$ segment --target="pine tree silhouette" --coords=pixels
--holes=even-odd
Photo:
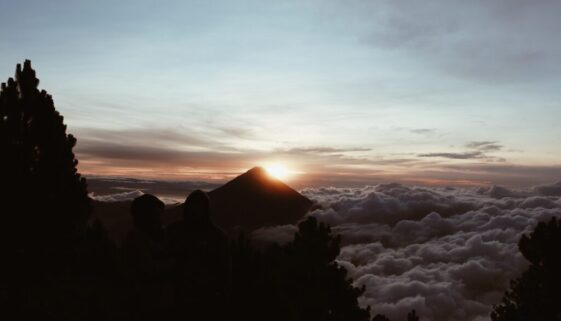
[[[285,290],[286,300],[292,303],[299,320],[325,320],[356,321],[369,320],[370,316],[369,308],[363,309],[358,304],[358,299],[366,289],[354,287],[351,279],[347,277],[347,271],[335,261],[340,252],[340,237],[332,235],[330,227],[323,223],[319,223],[314,217],[310,217],[298,225],[298,230],[293,241],[286,245],[285,253],[286,259],[283,283]]]
[[[389,321],[391,320],[384,315],[382,314],[377,314],[372,320],[373,321]]]
[[[52,98],[44,90],[38,91],[39,82],[29,60],[17,65],[15,77],[1,84],[0,99],[0,214],[3,220],[0,226],[0,250],[2,262],[0,269],[0,319],[5,315],[25,320],[45,319],[50,320],[105,320],[104,315],[119,313],[119,303],[123,286],[119,279],[115,247],[99,221],[88,222],[90,215],[90,201],[87,194],[86,180],[77,173],[77,161],[72,150],[77,140],[67,133],[63,118],[56,110]]]
[[[417,315],[415,310],[414,309],[409,313],[407,315],[407,320],[410,321],[419,321],[419,317]]]
[[[1,85],[0,102],[0,201],[4,221],[2,235],[8,238],[8,253],[12,255],[11,260],[15,262],[40,263],[45,264],[65,257],[64,249],[80,228],[84,228],[90,211],[85,179],[77,173],[77,162],[72,151],[77,141],[72,135],[67,135],[63,118],[55,109],[52,97],[43,90],[38,90],[39,82],[29,60],[25,60],[23,69],[19,63],[16,68],[15,79],[11,78]]]
[[[419,321],[419,317],[417,315],[415,310],[413,309],[412,311],[407,314],[407,321]],[[374,321],[390,321],[390,319],[384,315],[382,314],[378,314],[371,320]]]
[[[501,303],[495,306],[490,318],[494,321],[540,320],[561,321],[561,221],[553,217],[548,223],[540,222],[529,236],[524,235],[519,242],[518,246],[522,254],[530,263],[529,267],[520,278],[511,281],[511,289],[506,292]]]
[[[315,321],[370,321],[370,310],[359,306],[358,299],[365,289],[353,286],[353,280],[347,277],[347,271],[335,261],[340,252],[340,237],[332,235],[330,227],[317,221],[312,216],[299,224],[294,240],[284,245],[274,245],[263,252],[255,250],[247,239],[241,238],[232,245],[233,277],[233,292],[232,296],[233,314],[230,320],[242,320]]]

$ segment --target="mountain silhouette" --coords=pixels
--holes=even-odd
[[[250,232],[261,227],[290,224],[295,224],[306,214],[313,204],[310,200],[293,189],[286,184],[268,174],[266,170],[260,167],[255,167],[208,193],[212,203],[212,221],[227,232],[232,232],[239,230]],[[132,220],[130,216],[130,209],[131,201],[105,202],[92,200],[93,215],[101,220],[111,238],[119,245],[132,225]],[[182,219],[183,209],[182,205],[169,205],[162,217],[162,222],[167,225]],[[183,192],[186,197],[192,190],[186,188]]]
[[[260,227],[290,224],[294,224],[304,216],[312,205],[311,201],[278,179],[273,177],[262,167],[255,167],[235,178],[224,185],[209,192],[212,205],[212,219],[217,225],[227,229],[241,229],[245,231],[250,231]]]

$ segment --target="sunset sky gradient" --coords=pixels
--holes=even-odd
[[[86,1],[55,0],[51,1],[4,1],[0,6],[0,75],[3,82],[13,75],[15,64],[30,58],[41,82],[40,87],[48,91],[78,142],[77,153],[83,174],[177,180],[225,180],[257,165],[282,164],[293,172],[290,179],[295,186],[320,185],[354,186],[389,181],[443,185],[533,185],[561,180],[561,29],[561,2],[544,0],[446,1],[329,1]]]

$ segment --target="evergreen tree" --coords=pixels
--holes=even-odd
[[[116,250],[99,221],[88,224],[90,206],[85,179],[77,172],[77,162],[72,150],[77,140],[67,133],[63,118],[56,110],[51,96],[38,89],[39,82],[29,60],[17,65],[15,77],[1,84],[0,99],[0,214],[4,220],[0,226],[2,262],[0,266],[0,315],[18,315],[22,319],[85,320],[104,320],[103,314],[117,313],[118,309],[109,306],[117,301],[119,291]]]
[[[319,223],[313,216],[300,223],[297,232],[293,241],[285,246],[284,271],[280,273],[283,277],[282,282],[285,300],[291,302],[292,308],[297,320],[319,320],[356,321],[369,320],[369,309],[362,309],[358,304],[358,297],[364,292],[365,288],[357,288],[352,285],[352,279],[347,278],[347,271],[335,261],[340,252],[340,237],[332,235],[330,227],[323,223]]]
[[[557,321],[561,320],[561,222],[553,217],[548,223],[540,222],[529,236],[524,235],[519,242],[518,247],[525,258],[530,262],[530,266],[519,278],[512,281],[510,290],[506,292],[501,303],[495,306],[491,315],[492,321],[517,321],[528,320]]]
[[[412,311],[407,314],[407,320],[410,321],[419,321],[419,317],[417,315],[415,310],[413,309]],[[382,314],[378,314],[371,320],[374,321],[390,321],[390,319],[384,315]]]
[[[89,204],[85,180],[76,171],[77,162],[72,151],[76,141],[75,137],[66,134],[66,127],[63,122],[63,118],[55,109],[52,97],[44,91],[37,90],[39,82],[29,60],[25,60],[23,68],[17,64],[15,79],[10,78],[7,83],[2,83],[0,95],[0,148],[1,152],[0,163],[1,178],[0,183],[0,203],[3,209],[11,209],[7,215],[10,222],[11,236],[21,237],[20,243],[27,251],[31,247],[46,245],[52,241],[70,237],[89,215]]]
[[[282,257],[281,253],[282,249],[278,246],[273,246],[264,252],[256,250],[249,239],[240,234],[239,238],[232,242],[231,248],[232,262],[232,282],[231,311],[230,320],[251,321],[271,320],[272,321],[291,321],[295,319],[290,315],[290,309],[286,301],[281,296],[280,271],[279,267],[281,263],[280,261]]]
[[[409,313],[407,315],[407,320],[410,321],[419,321],[419,317],[417,315],[415,310],[414,309]]]
[[[373,321],[389,321],[391,320],[384,315],[382,314],[377,314],[372,320]]]
[[[233,267],[232,320],[239,320],[318,321],[363,321],[370,320],[370,310],[359,307],[358,299],[365,289],[352,286],[352,279],[348,278],[346,270],[335,261],[340,251],[340,237],[332,235],[330,227],[311,217],[299,224],[293,241],[281,246],[275,244],[264,251],[256,251],[247,239],[241,238],[231,246]]]

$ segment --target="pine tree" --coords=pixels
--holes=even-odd
[[[384,315],[382,314],[377,314],[372,320],[373,321],[389,321],[391,320]]]
[[[561,321],[561,220],[553,218],[548,223],[540,222],[529,236],[524,235],[519,242],[518,246],[522,254],[530,263],[529,268],[523,273],[521,277],[512,281],[510,290],[506,292],[501,303],[495,306],[491,315],[492,321],[509,321],[528,320]]]
[[[4,221],[2,235],[6,239],[2,246],[9,246],[5,250],[12,255],[11,260],[21,263],[46,259],[52,262],[65,256],[64,249],[76,235],[77,231],[85,226],[90,210],[85,179],[77,173],[77,162],[72,150],[77,140],[71,135],[66,134],[66,126],[63,122],[63,118],[56,110],[51,96],[44,91],[38,91],[39,82],[29,60],[25,60],[23,69],[19,63],[16,68],[15,79],[11,78],[1,85],[0,102],[0,206]]]
[[[0,99],[0,214],[3,220],[0,229],[2,261],[0,265],[0,315],[16,315],[25,320],[45,319],[54,320],[103,320],[106,313],[119,313],[119,298],[123,292],[123,286],[119,279],[116,249],[99,221],[89,222],[90,212],[90,202],[85,179],[77,172],[77,161],[72,151],[77,139],[67,133],[63,118],[56,110],[51,96],[38,89],[39,82],[28,59],[23,66],[17,65],[15,78],[1,84]]]
[[[409,313],[407,315],[407,320],[410,321],[419,321],[419,317],[417,315],[415,310],[414,309]]]
[[[369,308],[364,309],[359,306],[358,299],[366,289],[364,287],[358,288],[352,285],[353,280],[347,277],[347,271],[335,261],[340,252],[340,237],[332,235],[330,227],[323,223],[319,223],[313,216],[300,223],[294,241],[286,245],[285,250],[284,269],[282,284],[285,299],[291,303],[298,320],[307,320],[358,321],[369,320],[370,316]]]
[[[340,237],[333,235],[329,226],[319,222],[311,216],[299,224],[293,241],[283,245],[273,245],[263,252],[253,248],[250,242],[242,238],[232,244],[233,288],[232,301],[234,308],[231,320],[245,320],[320,321],[370,321],[370,310],[359,307],[358,299],[365,289],[353,286],[353,280],[347,277],[347,271],[337,263],[336,259],[340,252]]]

